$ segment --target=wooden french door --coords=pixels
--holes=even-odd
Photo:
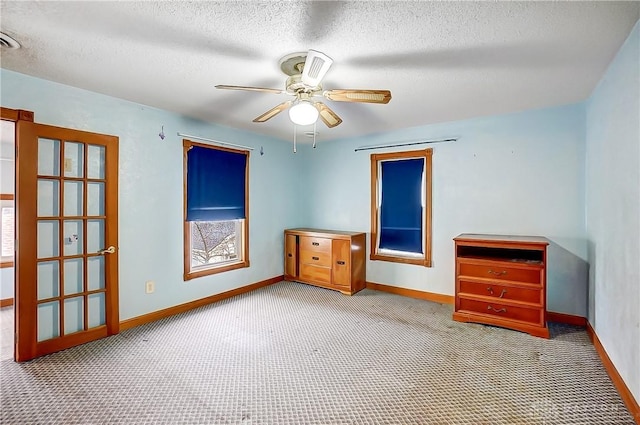
[[[118,301],[118,137],[110,136],[39,124],[18,120],[16,124],[17,153],[16,158],[16,283],[15,306],[16,330],[15,361],[24,361],[114,334],[119,332]]]

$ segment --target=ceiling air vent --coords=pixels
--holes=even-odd
[[[20,44],[13,38],[6,34],[2,32],[0,32],[0,46],[3,48],[16,49],[20,48]]]

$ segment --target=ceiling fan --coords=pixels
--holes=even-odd
[[[325,98],[332,101],[373,103],[386,104],[391,100],[391,92],[387,90],[372,90],[340,89],[324,90],[321,84],[322,80],[333,63],[332,59],[323,53],[315,50],[309,50],[308,52],[292,53],[280,59],[279,64],[282,71],[289,76],[286,81],[285,90],[256,87],[225,85],[215,85],[217,89],[239,90],[294,95],[295,99],[286,101],[278,105],[254,119],[253,122],[264,122],[272,118],[281,112],[288,109],[291,121],[298,125],[309,125],[315,123],[319,116],[329,129],[336,126],[342,122],[341,118],[323,102],[316,100],[316,98]]]

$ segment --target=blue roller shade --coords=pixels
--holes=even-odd
[[[387,161],[381,162],[382,195],[380,224],[381,223],[379,248],[418,253],[423,253],[422,244],[422,178],[424,167],[424,159],[406,159],[408,160]]]
[[[215,221],[239,219],[245,218],[245,175],[247,155],[228,151],[197,146],[192,146],[187,153],[187,221]]]

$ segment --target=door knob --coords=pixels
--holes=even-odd
[[[113,246],[109,246],[108,248],[104,249],[98,251],[98,254],[103,255],[107,254],[111,254],[115,252],[115,247]]]

